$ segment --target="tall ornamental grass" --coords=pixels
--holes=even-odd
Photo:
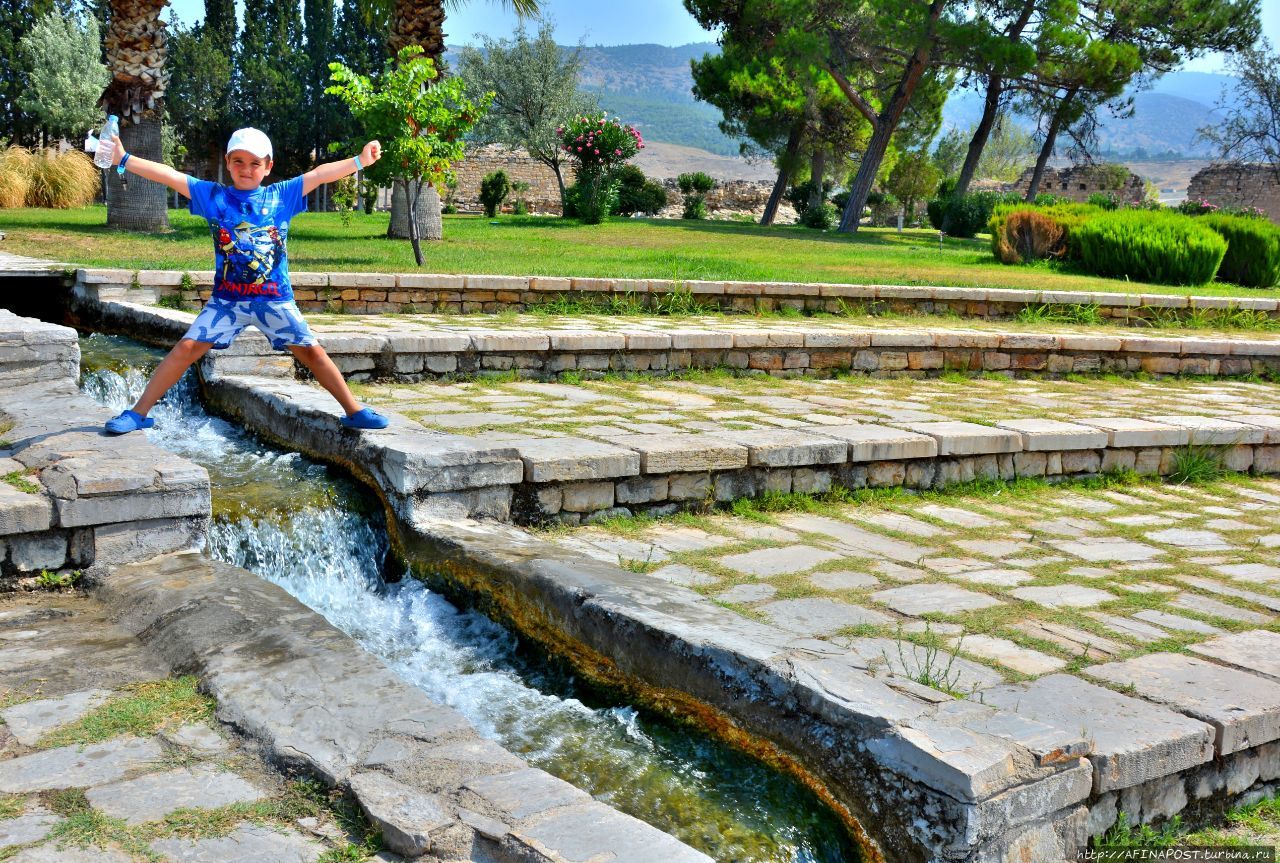
[[[68,209],[86,206],[96,198],[102,185],[100,171],[86,154],[75,150],[58,153],[52,150],[32,151],[17,147],[10,147],[0,155],[0,208],[33,207]]]
[[[1078,251],[1081,266],[1097,275],[1175,285],[1199,285],[1212,281],[1227,250],[1227,242],[1201,221],[1181,214],[1136,210],[1120,210],[1093,216],[1073,231],[1073,244]]]
[[[1268,288],[1280,284],[1280,227],[1262,219],[1231,215],[1205,215],[1200,220],[1227,241],[1227,249],[1217,273],[1218,280],[1256,288]]]
[[[34,158],[29,151],[21,147],[11,146],[0,153],[0,208],[19,208],[24,206],[31,186]]]

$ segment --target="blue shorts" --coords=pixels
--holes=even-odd
[[[281,351],[289,346],[314,346],[318,343],[293,300],[266,300],[258,299],[242,301],[213,298],[208,301],[183,338],[213,344],[214,348],[221,349],[229,347],[234,339],[250,324],[260,330],[269,340],[273,348]]]

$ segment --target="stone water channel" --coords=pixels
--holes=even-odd
[[[461,610],[411,577],[397,581],[380,504],[359,485],[302,456],[271,447],[240,428],[205,413],[189,376],[156,408],[157,427],[148,433],[152,442],[206,466],[213,486],[214,522],[209,534],[209,553],[279,585],[334,624],[433,699],[461,711],[483,735],[620,810],[650,823],[719,860],[740,863],[835,863],[859,859],[842,823],[804,786],[704,734],[583,687],[570,674],[476,611]],[[130,406],[162,353],[123,338],[96,334],[82,338],[82,389],[98,402],[117,410]]]

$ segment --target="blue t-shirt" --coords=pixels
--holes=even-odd
[[[302,175],[294,178],[246,192],[210,181],[188,177],[191,213],[206,218],[209,222],[215,246],[215,272],[213,296],[220,299],[241,300],[291,300],[293,296],[287,265],[286,245],[290,219],[307,208]]]

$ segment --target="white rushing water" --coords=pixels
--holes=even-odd
[[[853,858],[839,823],[798,785],[710,739],[621,705],[591,705],[592,693],[579,695],[571,676],[526,651],[511,633],[476,611],[462,611],[412,577],[390,584],[382,578],[389,545],[381,510],[351,482],[331,475],[324,466],[264,444],[241,428],[205,413],[188,377],[152,413],[158,425],[147,433],[151,441],[208,467],[214,487],[215,517],[209,536],[209,554],[276,583],[352,637],[432,699],[459,710],[485,736],[610,803],[684,839],[722,861],[838,861]],[[133,404],[155,355],[122,340],[93,335],[82,342],[93,370],[85,372],[81,389],[117,412]]]

